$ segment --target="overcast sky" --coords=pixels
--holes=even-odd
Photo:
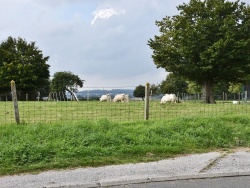
[[[38,48],[42,51],[44,56],[49,56],[50,73],[52,77],[55,72],[64,71],[69,71],[85,80],[84,87],[118,87],[143,85],[147,82],[153,84],[157,84],[166,78],[167,74],[164,69],[157,69],[151,57],[152,52],[147,44],[148,40],[158,34],[158,28],[155,24],[156,20],[160,20],[167,15],[170,16],[178,14],[176,6],[185,2],[190,2],[187,0],[0,0],[0,40],[6,40],[8,36],[25,38],[28,42],[35,41]],[[249,4],[250,0],[244,0]]]

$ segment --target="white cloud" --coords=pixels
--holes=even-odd
[[[125,12],[125,10],[121,11],[119,11],[119,12],[111,8],[107,9],[103,9],[99,10],[93,12],[94,18],[91,23],[92,26],[94,23],[98,18],[103,19],[107,19],[114,15],[124,14]]]

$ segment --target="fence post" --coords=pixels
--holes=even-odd
[[[148,83],[146,83],[145,90],[145,109],[144,116],[144,120],[148,120],[149,118],[149,104],[150,90],[150,84]]]
[[[246,104],[247,101],[247,91],[245,91],[245,95],[244,98]]]
[[[239,92],[238,95],[239,105],[241,102],[241,92]]]
[[[17,99],[16,88],[15,83],[12,79],[11,84],[12,98],[14,107],[14,111],[16,123],[19,124],[20,122],[19,114],[18,105]]]

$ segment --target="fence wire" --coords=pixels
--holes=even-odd
[[[74,122],[86,120],[98,120],[104,118],[106,118],[111,121],[118,122],[125,122],[144,121],[144,114],[145,102],[140,98],[133,97],[132,92],[124,93],[129,95],[129,102],[100,101],[99,98],[104,94],[109,93],[113,100],[116,93],[104,90],[102,92],[88,91],[82,92],[78,97],[78,101],[74,101],[72,96],[61,93],[51,93],[46,96],[40,96],[32,101],[27,96],[21,97],[29,100],[19,100],[18,103],[20,119],[20,123],[42,123],[65,122]],[[246,98],[239,100],[235,100],[235,98],[227,98],[227,100],[222,100],[222,97],[217,97],[216,104],[203,104],[200,96],[194,95],[182,95],[182,103],[177,103],[169,102],[164,104],[160,103],[161,96],[150,98],[149,107],[149,120],[157,120],[180,117],[197,117],[220,116],[242,115],[246,115],[250,113],[250,102]],[[0,101],[0,125],[6,124],[15,123],[14,110],[12,101],[9,100]]]

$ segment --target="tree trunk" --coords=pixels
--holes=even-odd
[[[213,84],[211,82],[207,81],[205,81],[202,86],[202,90],[203,96],[202,95],[203,99],[203,103],[214,104],[215,104],[215,102],[213,94]]]
[[[74,92],[67,88],[66,90],[71,93],[72,96],[74,101],[79,101],[77,97]]]

